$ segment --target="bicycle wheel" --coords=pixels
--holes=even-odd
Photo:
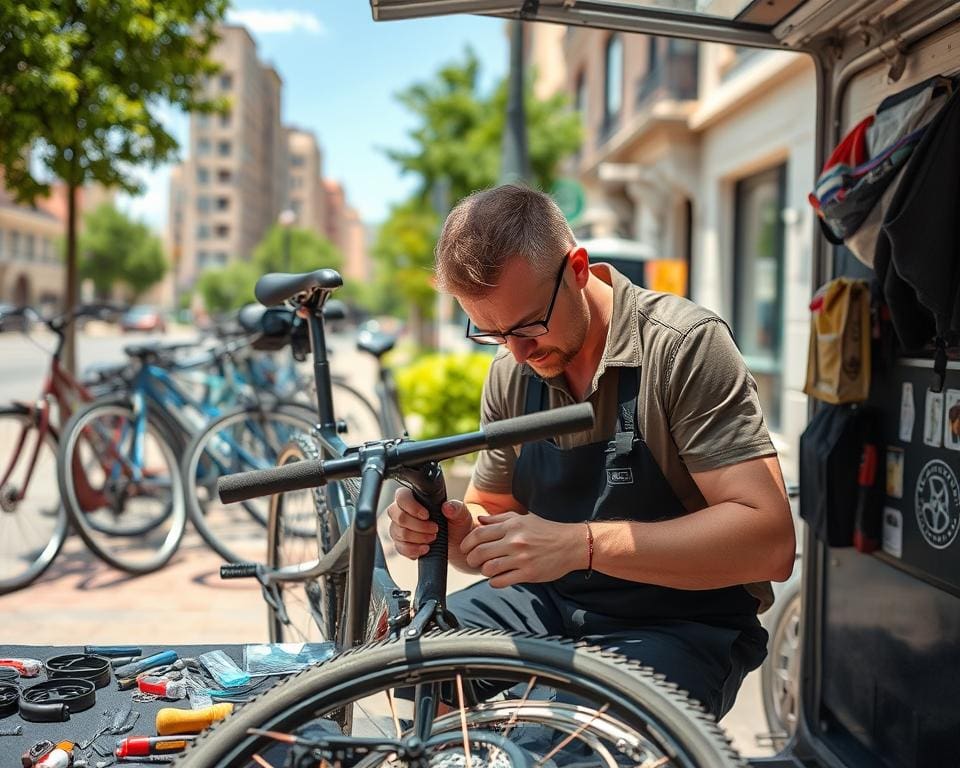
[[[13,406],[0,409],[0,554],[0,595],[25,587],[41,575],[51,564],[61,549],[67,533],[67,515],[61,503],[56,482],[56,464],[57,442],[55,433],[50,428],[43,434],[39,427],[38,416],[24,407]]]
[[[331,390],[336,418],[343,421],[346,426],[344,441],[350,445],[358,445],[364,442],[376,440],[386,436],[382,434],[378,412],[368,399],[357,390],[340,379],[332,379],[331,384]]]
[[[269,513],[267,499],[256,499],[233,505],[224,505],[219,502],[216,490],[217,480],[223,475],[275,466],[285,444],[298,435],[310,434],[313,427],[312,413],[297,405],[283,404],[244,406],[218,417],[192,439],[184,454],[181,471],[186,491],[187,510],[192,522],[209,546],[228,562],[262,562],[264,558],[263,545]],[[312,535],[314,528],[310,526],[303,535]]]
[[[274,495],[271,499],[268,533],[268,567],[274,569],[309,562],[329,551],[341,536],[340,525],[332,503],[344,489],[344,483],[331,483],[326,486]],[[268,629],[271,642],[310,642],[337,639],[337,625],[343,611],[346,580],[346,573],[329,573],[316,579],[278,584],[278,592],[284,615],[278,606],[268,605]],[[312,438],[300,437],[288,444],[279,458],[279,464],[323,458],[323,453]]]
[[[181,447],[157,414],[148,408],[145,415],[136,412],[125,398],[93,402],[75,413],[64,429],[58,454],[58,480],[62,499],[70,520],[89,548],[109,565],[133,574],[143,574],[157,570],[167,563],[176,551],[185,528],[186,511],[177,455]]]
[[[761,684],[764,710],[774,749],[781,752],[797,729],[800,711],[800,681],[799,670],[801,658],[801,584],[798,578],[793,585],[778,596],[769,625],[770,630],[769,652],[761,667]]]
[[[744,765],[713,720],[674,686],[662,682],[651,671],[617,655],[561,639],[529,637],[488,630],[461,630],[429,633],[415,641],[392,640],[353,649],[280,684],[201,735],[175,764],[192,768],[220,768],[226,766],[340,764],[344,766],[407,765],[420,755],[429,766],[670,766],[688,768],[730,768]],[[327,715],[337,709],[353,706],[353,736],[367,736],[367,745],[343,746],[335,756],[323,747],[284,744],[261,733],[247,733],[252,728],[318,740],[339,736]],[[512,687],[492,701],[470,703],[471,681],[494,679]],[[438,716],[434,707],[412,704],[408,691],[420,684],[451,708]],[[371,736],[381,744],[371,749]]]

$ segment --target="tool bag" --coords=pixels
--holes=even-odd
[[[947,102],[954,89],[953,82],[948,78],[937,76],[890,96],[879,105],[875,113],[858,123],[837,146],[827,161],[808,199],[818,215],[822,231],[830,243],[846,245],[865,265],[873,267],[877,240],[882,222],[907,163],[930,123]]]
[[[806,382],[804,391],[807,395],[831,404],[852,403],[865,400],[869,394],[871,362],[870,290],[867,281],[847,278],[837,278],[824,285],[815,295],[810,305],[811,321]]]

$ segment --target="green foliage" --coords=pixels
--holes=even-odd
[[[343,258],[338,249],[328,240],[307,229],[291,228],[288,234],[281,225],[274,225],[256,248],[253,255],[253,262],[261,272],[304,272],[322,268],[341,269]],[[288,235],[290,255],[289,268],[286,262],[286,248]]]
[[[396,377],[402,408],[412,423],[420,422],[417,438],[424,439],[477,430],[483,384],[493,356],[480,353],[426,354],[409,366],[397,371]]]
[[[104,203],[85,216],[85,229],[80,241],[79,273],[82,278],[92,280],[98,296],[104,297],[109,296],[115,283],[123,283],[128,287],[134,299],[163,278],[169,268],[160,241],[144,223],[132,220],[109,203]]]
[[[409,135],[416,148],[409,151],[391,150],[386,154],[399,165],[402,171],[417,174],[421,180],[418,193],[422,203],[427,203],[433,190],[444,181],[449,184],[451,205],[474,191],[497,184],[506,114],[508,84],[505,78],[491,94],[481,93],[479,80],[480,64],[474,52],[468,48],[462,62],[443,66],[431,81],[416,84],[397,95],[398,100],[418,118],[418,125]],[[569,110],[566,94],[559,94],[542,101],[533,94],[532,79],[528,77],[525,92],[525,101],[530,159],[534,177],[529,181],[542,189],[551,189],[561,161],[577,150],[582,139],[580,116]]]
[[[0,164],[5,170],[6,182],[20,200],[29,201],[48,188],[34,173],[30,153],[49,174],[76,188],[90,180],[136,193],[143,186],[134,173],[134,166],[146,163],[153,166],[173,159],[179,145],[161,122],[162,111],[171,105],[191,112],[209,112],[226,108],[225,102],[207,97],[203,91],[204,80],[218,70],[208,55],[215,41],[215,27],[225,14],[229,0],[178,0],[162,3],[127,0],[75,2],[33,0],[29,3],[0,3]]]
[[[195,288],[200,294],[207,312],[217,314],[240,308],[243,305],[254,301],[253,288],[258,277],[262,274],[253,264],[237,261],[223,268],[203,272],[197,282]]]

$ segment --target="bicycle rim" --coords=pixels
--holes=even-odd
[[[34,416],[25,409],[12,408],[0,410],[0,595],[25,587],[39,577],[52,563],[61,549],[67,533],[67,515],[61,503],[56,481],[56,438],[52,430],[46,431],[41,445],[41,432]]]
[[[71,522],[92,551],[111,566],[135,574],[149,573],[165,565],[175,553],[185,528],[186,516],[182,482],[173,439],[149,411],[141,431],[132,409],[122,401],[93,403],[75,414],[66,427],[58,456],[58,476],[62,498]]]
[[[339,484],[275,495],[271,497],[267,565],[271,570],[312,561],[327,552],[340,538],[340,526],[330,505],[331,493],[336,491]],[[344,573],[330,573],[317,578],[278,584],[278,592],[285,617],[277,607],[268,605],[268,629],[271,642],[311,642],[336,639],[337,626],[343,611],[346,577]],[[323,458],[323,453],[314,440],[304,437],[292,441],[279,456],[279,464]]]
[[[239,504],[225,505],[220,503],[216,491],[217,480],[224,475],[275,466],[285,444],[295,436],[309,434],[313,427],[309,412],[297,407],[272,405],[246,407],[219,417],[194,438],[186,452],[182,467],[188,510],[192,522],[209,546],[228,562],[262,562],[264,558],[264,535],[269,515],[269,502],[264,499],[255,499]],[[310,526],[303,531],[303,536],[312,536],[316,526]]]
[[[527,758],[522,764],[533,766],[671,766],[675,768],[730,768],[743,765],[722,732],[704,712],[673,686],[659,681],[651,671],[612,653],[554,638],[538,638],[485,630],[428,633],[414,642],[393,640],[352,650],[281,684],[201,736],[176,764],[196,768],[259,765],[282,766],[292,747],[248,730],[252,728],[317,739],[336,732],[327,715],[346,706],[353,706],[354,735],[400,741],[417,731],[430,737],[460,733],[462,739],[441,739],[436,752],[428,753],[430,766],[516,766],[494,739],[477,738],[481,733],[508,738]],[[418,684],[438,694],[452,709],[442,715],[409,700],[409,691]],[[401,758],[390,763],[387,751],[377,756],[340,754],[341,766],[405,765],[411,762]],[[499,680],[509,690],[488,701],[470,704],[469,692],[481,681]],[[468,759],[466,752],[485,740],[486,749]],[[320,751],[307,754],[336,763],[336,757]]]

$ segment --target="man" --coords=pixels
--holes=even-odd
[[[492,364],[483,392],[482,422],[590,400],[598,418],[591,432],[481,453],[463,502],[452,500],[442,510],[448,521],[450,561],[459,568],[488,578],[449,598],[449,607],[462,624],[570,637],[612,648],[651,667],[688,692],[718,718],[730,709],[744,675],[761,664],[767,638],[755,615],[772,601],[769,580],[786,580],[792,571],[795,547],[794,530],[778,461],[763,421],[754,383],[724,323],[715,315],[682,298],[640,289],[607,265],[592,265],[550,197],[520,186],[507,185],[474,194],[460,203],[446,220],[436,251],[438,285],[456,297],[469,317],[468,336],[478,342],[504,345]],[[417,559],[438,530],[408,490],[402,488],[389,508],[391,535],[401,555]]]

